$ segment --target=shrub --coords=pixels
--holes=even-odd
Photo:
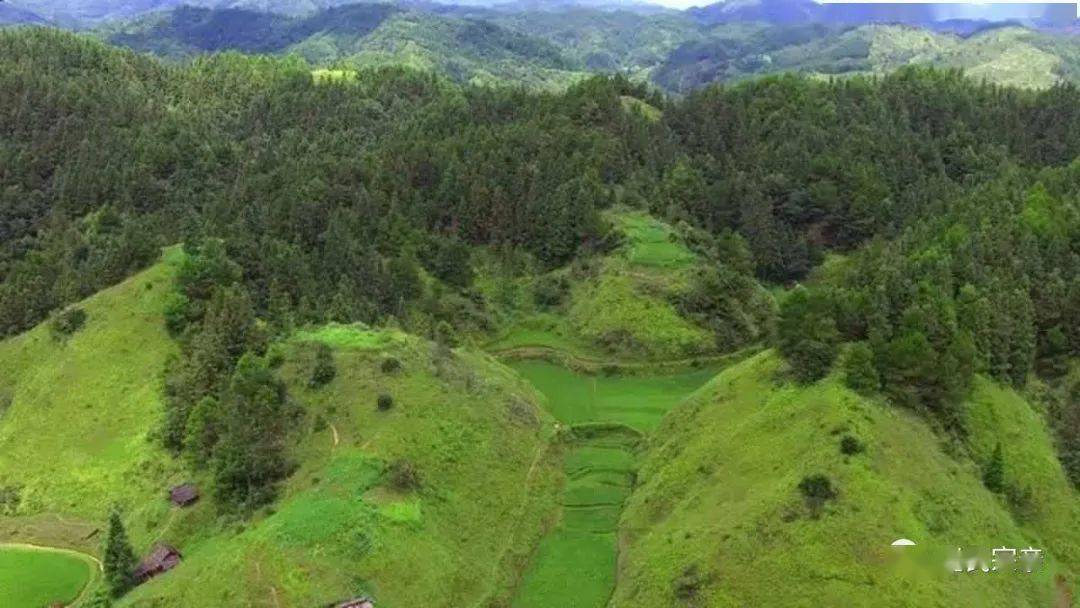
[[[829,478],[823,474],[815,474],[803,478],[800,482],[798,486],[813,516],[817,516],[825,502],[836,498],[837,492]]]
[[[402,366],[400,361],[394,357],[388,357],[382,361],[380,367],[382,372],[386,374],[392,374],[398,372]]]
[[[557,306],[563,302],[569,290],[569,282],[564,276],[548,275],[544,275],[537,280],[534,287],[534,301],[539,307],[549,308]]]
[[[420,488],[422,484],[419,472],[413,464],[407,460],[399,459],[392,462],[388,467],[386,471],[386,478],[390,486],[396,490],[404,492],[416,490]]]
[[[446,348],[452,348],[458,346],[459,344],[456,332],[450,324],[444,320],[438,322],[434,330],[433,338],[437,345]]]
[[[393,406],[393,400],[392,396],[386,393],[383,393],[378,396],[377,401],[377,409],[381,411],[385,411],[390,410]]]
[[[84,326],[87,318],[87,314],[82,308],[76,307],[69,307],[53,317],[50,326],[54,336],[62,338],[72,335]]]
[[[880,379],[877,369],[874,364],[874,353],[867,343],[861,342],[852,345],[847,352],[843,360],[844,380],[847,387],[861,394],[870,394],[880,389]]]
[[[983,468],[982,480],[986,488],[995,493],[1001,493],[1005,490],[1004,475],[1004,464],[1001,444],[998,443],[990,459]]]
[[[265,357],[267,366],[272,369],[278,369],[283,365],[286,359],[286,354],[284,346],[279,343],[274,343],[267,348],[266,357]]]
[[[9,485],[5,486],[0,486],[0,515],[12,516],[16,515],[21,502],[21,490],[20,486]]]
[[[699,593],[705,582],[703,577],[698,570],[696,566],[690,566],[685,568],[681,576],[676,579],[673,584],[675,596],[681,600],[686,601],[694,599]]]
[[[314,365],[309,383],[309,387],[316,388],[321,387],[332,381],[336,374],[336,367],[333,358],[332,352],[329,346],[320,343],[317,348]]]
[[[865,448],[862,442],[854,436],[846,435],[841,440],[840,448],[843,455],[855,455],[863,452]]]
[[[190,321],[190,316],[192,312],[192,308],[190,300],[181,293],[177,292],[171,294],[166,302],[164,310],[164,316],[166,328],[170,335],[174,337],[178,336],[183,333]]]

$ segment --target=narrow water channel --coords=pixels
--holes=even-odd
[[[667,411],[714,375],[716,370],[702,370],[670,376],[594,376],[581,374],[547,362],[523,361],[511,365],[546,396],[548,409],[559,421],[580,431],[565,460],[564,467],[567,479],[563,494],[559,522],[541,542],[527,571],[513,604],[515,608],[601,608],[606,605],[614,589],[617,557],[617,528],[622,506],[631,491],[640,437],[654,429]],[[588,423],[606,423],[625,426],[597,428]]]

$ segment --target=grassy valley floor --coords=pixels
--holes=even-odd
[[[704,369],[667,376],[595,376],[578,373],[545,361],[518,361],[511,366],[545,395],[547,409],[561,423],[561,436],[568,447],[563,465],[567,480],[562,494],[560,518],[554,528],[541,542],[513,603],[518,608],[553,606],[598,608],[606,605],[614,589],[617,560],[617,529],[622,507],[632,490],[636,459],[647,432],[656,427],[665,412],[711,378],[716,370]]]

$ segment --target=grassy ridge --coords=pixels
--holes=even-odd
[[[222,529],[211,535],[192,534],[184,548],[188,557],[177,570],[134,591],[124,603],[131,606],[256,605],[272,596],[281,607],[319,605],[363,593],[375,595],[380,606],[469,605],[505,596],[514,584],[519,570],[553,504],[558,472],[546,454],[547,418],[534,406],[534,393],[504,367],[481,355],[435,351],[428,343],[402,333],[351,326],[330,326],[298,333],[291,342],[282,372],[292,396],[304,404],[308,419],[297,433],[302,439],[294,449],[299,468],[289,480],[278,503],[243,527]],[[318,390],[308,388],[316,342],[332,346],[338,374],[330,384]],[[418,472],[420,488],[405,491],[388,482],[387,469],[394,462],[408,462]],[[394,405],[388,412],[376,409],[376,397],[383,393],[393,396]],[[382,361],[391,356],[402,362],[400,372],[382,372]]]
[[[639,472],[639,485],[626,506],[620,529],[627,548],[612,606],[673,605],[690,597],[699,606],[802,606],[810,596],[823,605],[912,605],[1048,606],[1059,597],[1051,574],[1056,571],[1072,580],[1080,536],[1074,524],[1080,517],[1080,502],[1050,454],[1050,441],[1042,421],[1021,398],[981,381],[971,402],[972,444],[976,461],[998,437],[1007,441],[1006,484],[1032,488],[1041,507],[1035,514],[1016,509],[1005,496],[994,495],[981,485],[979,467],[960,454],[950,456],[938,436],[913,414],[860,398],[832,378],[804,388],[777,383],[778,359],[768,351],[724,371],[694,397],[673,411],[656,433],[656,445]],[[941,561],[908,577],[889,569],[888,543],[900,536],[944,551],[959,546],[988,553],[991,547],[1042,547],[1049,553],[1048,568],[1040,575],[949,576]],[[796,487],[804,476],[817,473],[830,477],[839,493],[815,519]],[[841,436],[850,434],[864,443],[866,452],[845,457],[839,450]]]

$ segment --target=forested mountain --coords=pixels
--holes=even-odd
[[[1046,87],[1060,80],[1076,81],[1080,64],[1080,40],[1074,36],[1049,34],[1017,27],[990,28],[967,37],[904,26],[871,25],[850,29],[838,29],[820,24],[767,27],[738,24],[715,28],[708,36],[677,47],[652,74],[656,83],[670,90],[686,91],[710,82],[738,79],[766,73],[797,72],[823,76],[842,76],[856,74],[885,74],[906,65],[920,64],[963,69],[971,77],[1020,87]]]
[[[384,606],[548,606],[570,595],[590,607],[652,605],[873,605],[913,598],[1010,607],[1070,603],[1080,566],[1080,88],[1050,79],[1015,88],[918,63],[918,45],[941,45],[933,57],[970,57],[999,42],[1066,54],[1070,43],[1011,28],[951,41],[911,28],[741,25],[684,29],[669,16],[589,15],[616,29],[577,38],[557,20],[476,19],[362,4],[295,17],[187,8],[143,20],[114,39],[185,59],[165,60],[90,37],[39,27],[0,32],[0,540],[71,547],[105,555],[104,592],[120,606],[313,606],[371,594]],[[747,76],[772,67],[719,68],[687,85],[671,65],[657,72],[686,95],[675,97],[623,75],[587,75],[575,63],[632,44],[634,28],[656,21],[667,34],[639,34],[658,50],[616,67],[644,73],[676,36],[729,36],[740,52],[813,73]],[[951,551],[954,542],[1037,544],[1048,556],[1039,576],[903,578],[880,570],[886,542],[908,532]],[[184,552],[178,568],[134,589],[126,526],[139,553],[168,541]],[[206,493],[192,510],[171,507],[165,489],[194,479]],[[809,48],[817,48],[851,77],[825,79]],[[1008,72],[991,58],[977,75]],[[535,86],[487,86],[505,78]]]
[[[285,15],[306,15],[328,8],[352,3],[352,0],[127,0],[120,2],[113,0],[4,0],[11,6],[38,14],[61,26],[76,28],[84,28],[106,21],[136,18],[146,14],[165,11],[185,6],[221,9],[239,9]]]
[[[279,54],[298,53],[314,64],[342,69],[376,65],[403,65],[433,71],[459,81],[490,84],[511,83],[541,88],[564,87],[590,73],[618,72],[681,93],[715,81],[733,81],[767,73],[796,72],[825,76],[884,74],[913,63],[963,69],[974,78],[1023,87],[1046,87],[1058,81],[1080,79],[1080,41],[1074,36],[1022,28],[984,26],[968,37],[911,26],[891,25],[852,26],[823,23],[770,24],[756,21],[701,25],[687,13],[666,12],[655,14],[579,8],[552,10],[491,9],[418,4],[407,7],[384,4],[356,4],[295,16],[241,9],[180,8],[127,23],[103,27],[100,32],[114,43],[175,58],[222,50]]]
[[[879,3],[821,3],[810,0],[726,0],[704,6],[690,8],[687,12],[702,23],[713,24],[753,21],[774,24],[805,24],[809,23],[854,25],[869,24],[905,24],[950,31],[965,31],[994,23],[1026,24],[1035,27],[1059,27],[1071,24],[1076,20],[1075,12],[1068,6],[1050,3],[1002,3],[998,4],[922,3],[883,2]]]
[[[12,25],[31,24],[44,25],[48,21],[36,13],[4,3],[0,3],[0,26],[5,25]]]
[[[234,50],[250,53],[268,53],[283,52],[293,45],[319,34],[320,38],[343,39],[351,42],[368,34],[386,19],[400,11],[388,4],[358,4],[340,8],[329,9],[310,16],[293,18],[266,12],[243,9],[210,9],[187,6],[147,18],[110,37],[113,42],[137,49],[163,55],[180,56],[191,53]]]

